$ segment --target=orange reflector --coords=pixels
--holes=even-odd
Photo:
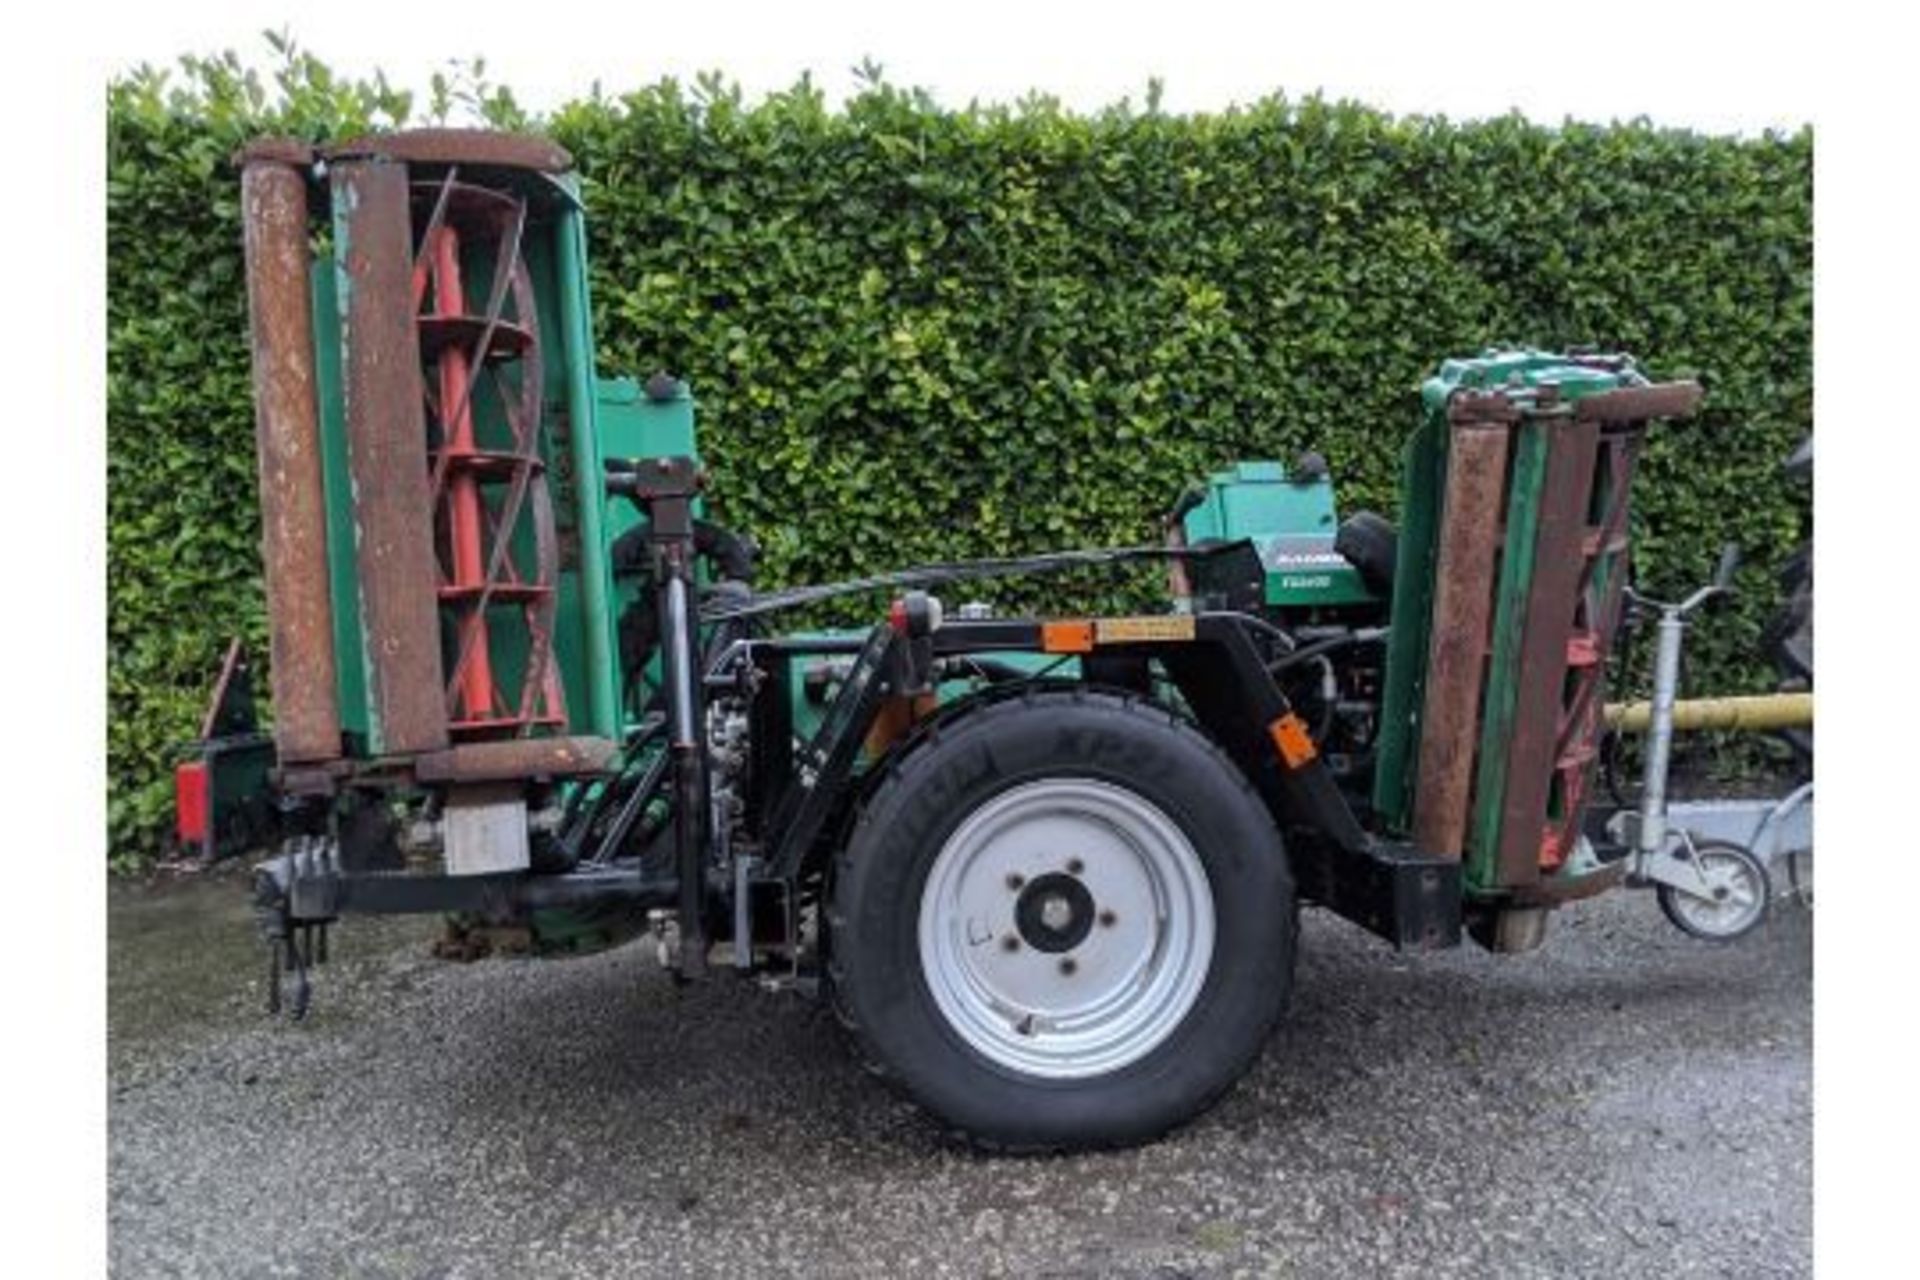
[[[1270,723],[1269,731],[1283,761],[1289,769],[1297,769],[1312,761],[1318,754],[1304,720],[1290,712]]]
[[[1049,653],[1090,653],[1095,648],[1095,630],[1092,622],[1084,620],[1042,622],[1042,650]]]

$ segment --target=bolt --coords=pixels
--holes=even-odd
[[[1069,874],[1077,876],[1081,874],[1084,870],[1085,865],[1082,859],[1076,857],[1069,860],[1066,865],[1066,869]]]
[[[1010,953],[1019,950],[1021,945],[1019,938],[1012,934],[1007,934],[1002,941],[1002,949]]]
[[[1025,878],[1019,872],[1010,872],[1006,877],[1006,886],[1011,891],[1018,891],[1025,885]]]
[[[1073,909],[1068,900],[1058,895],[1047,896],[1041,908],[1040,915],[1041,923],[1051,931],[1064,931],[1073,920]]]
[[[1063,957],[1059,963],[1060,972],[1065,976],[1072,976],[1077,970],[1077,962],[1071,957]]]
[[[1101,911],[1098,916],[1099,923],[1104,927],[1112,927],[1117,921],[1117,914],[1109,908]]]

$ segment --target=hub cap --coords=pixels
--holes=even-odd
[[[927,985],[946,1021],[971,1047],[996,1063],[1029,1075],[1078,1079],[1116,1070],[1148,1054],[1170,1034],[1195,1003],[1210,967],[1216,922],[1205,870],[1193,845],[1165,812],[1130,790],[1093,779],[1070,778],[1024,783],[994,797],[964,819],[936,856],[923,891],[918,926],[919,959]]]
[[[1703,897],[1684,892],[1673,894],[1673,908],[1700,934],[1711,937],[1733,937],[1752,925],[1766,905],[1764,887],[1755,877],[1766,874],[1755,863],[1740,855],[1723,850],[1704,848],[1697,852],[1699,868],[1706,883],[1709,896]]]

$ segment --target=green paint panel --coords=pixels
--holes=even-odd
[[[1251,540],[1263,563],[1265,603],[1285,608],[1355,604],[1374,599],[1351,564],[1332,549],[1339,522],[1331,479],[1323,476],[1308,480],[1293,479],[1278,461],[1244,462],[1208,477],[1204,501],[1186,516],[1183,527],[1190,545],[1210,540]]]
[[[647,396],[636,379],[629,377],[599,378],[595,382],[599,457],[603,460],[684,456],[699,459],[695,437],[695,402],[685,383],[676,383],[672,396],[657,400]],[[607,504],[605,535],[609,543],[642,522],[636,507],[629,501],[612,501]]]
[[[1517,675],[1527,607],[1533,580],[1541,494],[1545,478],[1551,420],[1532,420],[1517,428],[1493,628],[1493,644],[1484,699],[1471,817],[1465,853],[1465,879],[1469,890],[1484,892],[1496,888],[1499,878],[1497,860],[1506,777],[1506,744],[1511,733],[1518,696]]]
[[[1427,664],[1448,431],[1444,411],[1429,410],[1426,420],[1408,441],[1403,453],[1402,492],[1386,667],[1372,801],[1380,820],[1389,830],[1403,835],[1411,826],[1418,757],[1419,730]]]
[[[564,361],[562,400],[568,432],[563,447],[556,443],[555,471],[565,461],[572,477],[566,500],[573,516],[571,581],[563,579],[562,604],[581,621],[569,687],[569,699],[585,699],[584,713],[569,707],[587,732],[617,740],[622,736],[618,693],[616,623],[605,521],[608,507],[597,436],[598,423],[585,228],[576,175],[566,175],[555,183],[566,201],[549,242],[554,259],[549,285],[557,295],[564,349],[572,356]]]
[[[347,452],[339,347],[337,342],[315,340],[315,358],[317,407],[321,437],[338,700],[343,731],[351,753],[367,751],[372,720],[355,568],[353,502]],[[339,328],[335,273],[330,260],[322,259],[311,267],[311,306],[315,336],[338,334]]]
[[[1447,403],[1458,390],[1494,391],[1554,387],[1564,401],[1645,381],[1627,365],[1585,363],[1567,355],[1531,350],[1493,351],[1477,357],[1444,361],[1438,373],[1421,386],[1423,410],[1428,414],[1443,413]]]
[[[648,396],[634,377],[598,378],[595,383],[598,458],[602,460],[686,456],[699,460],[695,431],[695,402],[685,382],[676,382],[671,395],[656,399]],[[643,523],[638,507],[627,499],[608,499],[604,505],[603,536],[609,548],[619,537]],[[617,664],[617,623],[619,615],[638,598],[640,587],[636,580],[610,578],[609,609],[614,628],[613,652]],[[644,678],[656,688],[662,679],[661,660],[657,653],[646,669]],[[695,499],[695,515],[705,514],[704,500]],[[631,728],[631,708],[620,709]],[[697,578],[705,581],[705,568],[696,567]]]

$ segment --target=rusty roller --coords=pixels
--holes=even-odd
[[[341,738],[327,554],[327,537],[308,274],[307,195],[305,174],[282,159],[249,156],[242,173],[243,228],[255,402],[263,565],[268,607],[275,745],[282,764],[320,764],[340,756]]]

